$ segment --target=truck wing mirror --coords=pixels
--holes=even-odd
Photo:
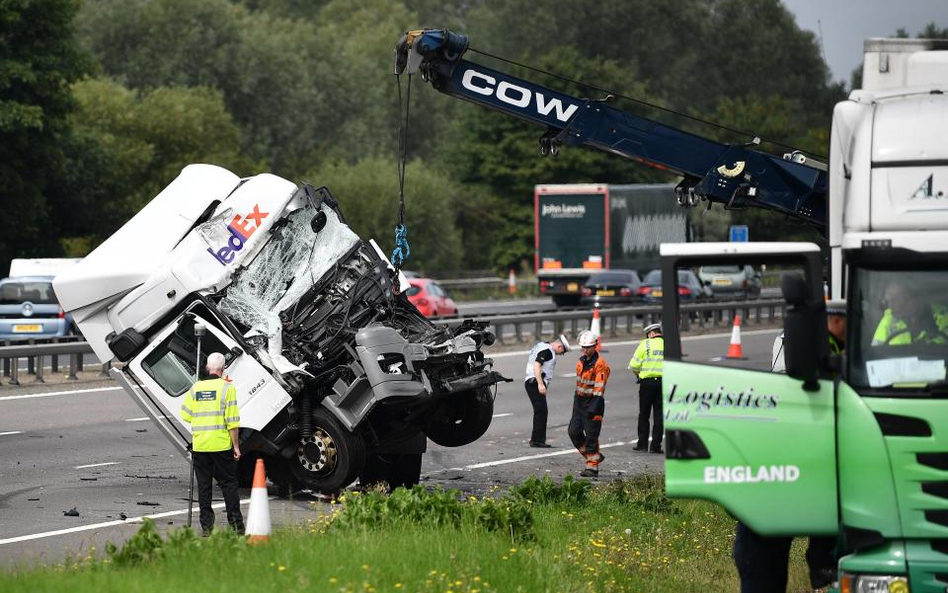
[[[787,375],[803,381],[803,389],[807,391],[817,391],[819,387],[820,362],[828,348],[828,341],[823,301],[815,302],[810,298],[806,280],[802,275],[793,273],[784,273],[781,279],[781,288],[789,307],[786,312],[784,338],[784,357]]]

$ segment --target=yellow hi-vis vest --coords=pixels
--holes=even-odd
[[[628,368],[632,371],[637,372],[642,379],[657,377],[661,377],[663,372],[664,348],[664,342],[662,337],[657,337],[653,338],[648,338],[640,342],[629,362]]]
[[[891,308],[886,309],[874,333],[872,340],[872,345],[905,345],[915,343],[935,343],[939,344],[946,343],[944,334],[948,325],[948,314],[932,305],[932,314],[936,329],[934,328],[930,331],[923,330],[914,336],[904,321],[895,317]]]
[[[197,452],[217,452],[229,450],[232,446],[229,430],[239,428],[239,414],[235,387],[228,381],[222,378],[197,381],[187,394],[182,404],[181,418],[192,426],[192,449]]]

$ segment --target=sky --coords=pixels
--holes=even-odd
[[[782,0],[784,5],[795,15],[799,27],[813,32],[819,37],[822,28],[822,39],[826,62],[830,68],[833,79],[849,82],[851,73],[862,62],[863,40],[869,37],[891,37],[901,26],[912,36],[917,35],[932,20],[941,28],[948,26],[948,0]]]

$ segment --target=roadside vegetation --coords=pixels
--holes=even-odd
[[[102,556],[78,558],[58,566],[0,575],[0,589],[6,592],[81,591],[137,592],[179,590],[216,591],[244,589],[279,592],[297,590],[362,593],[406,591],[455,593],[522,592],[643,592],[737,590],[738,584],[730,555],[735,521],[713,504],[694,501],[671,501],[664,494],[661,476],[647,475],[597,486],[568,477],[560,484],[534,477],[508,491],[481,498],[444,490],[400,489],[389,495],[378,491],[344,494],[332,515],[320,515],[301,527],[277,530],[268,545],[254,547],[227,531],[202,540],[184,527],[162,538],[149,522],[121,548],[110,546]],[[789,591],[808,590],[801,541],[794,544]]]

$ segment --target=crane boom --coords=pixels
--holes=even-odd
[[[784,213],[812,224],[822,231],[825,227],[827,182],[825,165],[796,152],[778,157],[742,145],[724,144],[616,108],[608,104],[609,97],[599,100],[575,97],[462,59],[468,48],[468,37],[443,29],[409,31],[396,45],[395,74],[419,74],[440,92],[546,127],[546,131],[540,139],[540,152],[556,154],[561,146],[588,146],[681,175],[683,179],[676,188],[679,205],[695,206],[700,198],[724,204],[729,208],[759,207]]]

